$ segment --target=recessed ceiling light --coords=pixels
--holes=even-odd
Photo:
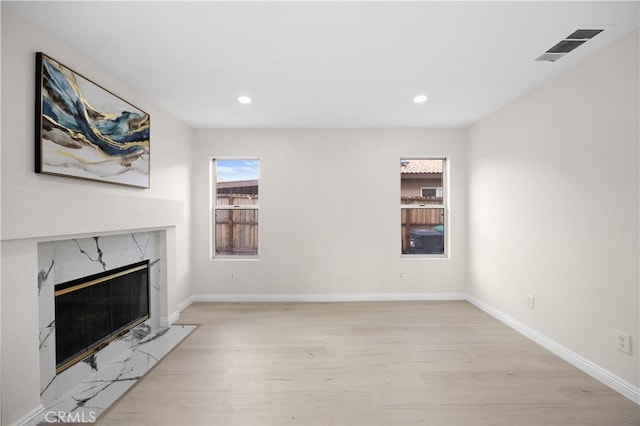
[[[250,97],[246,96],[239,96],[237,99],[239,103],[244,104],[248,104],[252,103],[252,99]]]
[[[413,102],[417,104],[425,103],[426,102],[428,98],[427,95],[421,94],[422,95],[418,95],[413,98]]]

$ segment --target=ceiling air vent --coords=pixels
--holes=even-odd
[[[563,57],[566,53],[545,53],[536,59],[536,61],[545,61],[554,62],[559,59]]]
[[[571,34],[546,51],[545,53],[536,59],[536,61],[545,61],[554,62],[583,44],[603,31],[602,29],[580,29],[575,31]]]

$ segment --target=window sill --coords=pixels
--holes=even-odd
[[[210,260],[215,261],[259,261],[261,257],[257,256],[251,256],[231,255],[219,255],[211,258]]]
[[[426,254],[401,254],[401,259],[408,260],[449,260],[450,256],[447,254],[438,255]]]

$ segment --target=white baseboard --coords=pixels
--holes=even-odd
[[[608,386],[632,401],[640,405],[640,387],[634,385],[621,378],[609,371],[597,365],[565,347],[541,334],[523,323],[475,297],[467,294],[467,300],[475,306],[531,340],[535,342],[571,364],[586,373]]]
[[[194,296],[190,296],[190,297],[181,302],[177,304],[177,309],[167,317],[162,317],[160,320],[160,327],[168,327],[177,322],[180,316],[180,312],[181,312],[194,302]]]
[[[355,302],[378,301],[427,301],[450,300],[466,300],[466,293],[356,293],[334,294],[303,294],[297,293],[295,294],[199,294],[192,296],[192,302]]]
[[[175,323],[179,319],[180,315],[180,311],[175,311],[172,313],[167,317],[161,317],[160,320],[160,326],[163,327],[168,327]]]
[[[191,296],[185,300],[177,304],[177,311],[180,312],[187,308],[188,306],[192,304],[194,300],[194,296],[193,295]]]
[[[19,419],[13,424],[22,426],[23,425],[27,425],[34,424],[37,418],[44,412],[45,408],[41,403],[37,406],[28,413]]]

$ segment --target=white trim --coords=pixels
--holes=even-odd
[[[19,419],[13,424],[18,425],[25,425],[32,424],[36,421],[38,416],[44,412],[45,408],[41,403],[37,406],[28,413]]]
[[[178,321],[181,312],[191,305],[194,301],[194,296],[190,296],[190,297],[177,304],[177,309],[167,317],[162,317],[160,320],[160,327],[168,327]]]
[[[217,210],[259,210],[260,206],[258,205],[245,205],[239,204],[241,205],[216,205],[213,210],[214,212]]]
[[[175,311],[172,313],[167,317],[161,317],[160,320],[160,326],[164,328],[168,327],[175,323],[179,319],[180,315],[180,311]]]
[[[466,300],[466,293],[346,293],[344,294],[199,294],[192,296],[193,302],[354,302],[377,301],[435,301]]]
[[[259,260],[260,250],[260,245],[262,240],[260,222],[260,200],[258,197],[258,205],[217,205],[217,161],[251,160],[257,162],[258,170],[258,174],[256,178],[258,189],[260,186],[260,171],[261,169],[259,157],[229,156],[211,156],[209,159],[209,217],[209,242],[210,260],[226,260],[237,256],[238,260]],[[258,247],[255,255],[216,255],[215,227],[215,215],[217,210],[256,210],[258,215]]]
[[[503,323],[571,364],[621,394],[635,403],[640,405],[640,387],[628,382],[611,372],[597,365],[585,358],[545,336],[528,326],[490,305],[471,295],[467,294],[467,301]]]
[[[450,181],[449,176],[450,160],[448,156],[401,156],[399,161],[408,160],[441,160],[442,164],[441,181],[443,186],[434,188],[440,188],[442,192],[442,202],[439,204],[402,204],[402,199],[400,203],[401,210],[406,209],[418,208],[423,209],[442,209],[444,218],[444,229],[443,236],[444,250],[442,254],[431,255],[402,253],[402,247],[400,247],[400,252],[402,257],[407,257],[417,256],[423,259],[429,257],[450,259],[451,248],[449,227],[450,223],[449,217],[451,208],[450,203]],[[400,172],[400,191],[402,194],[402,172]],[[421,194],[422,196],[422,186],[421,188]]]
[[[242,262],[251,261],[260,261],[260,255],[214,255],[209,261],[244,261]]]
[[[446,209],[446,206],[443,204],[402,204],[400,205],[401,209]]]
[[[191,296],[178,304],[177,307],[177,311],[180,312],[181,312],[188,307],[194,302],[194,297],[193,295]]]

